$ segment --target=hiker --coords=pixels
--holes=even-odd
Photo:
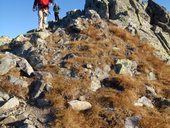
[[[59,12],[60,8],[58,4],[56,2],[53,8],[54,13],[55,21],[59,21]]]
[[[38,14],[39,20],[38,25],[39,23],[38,30],[41,31],[42,31],[46,29],[47,27],[46,23],[47,17],[49,13],[49,3],[51,7],[54,2],[54,0],[34,0],[33,11],[36,11],[37,9],[37,5],[38,7]]]

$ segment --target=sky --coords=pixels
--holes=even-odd
[[[25,33],[30,30],[34,28],[37,28],[38,24],[38,17],[37,12],[33,12],[32,9],[33,4],[34,0],[0,0],[1,1],[0,8],[0,36],[5,35],[9,36],[13,38],[20,34]],[[80,9],[82,10],[84,8],[85,0],[55,0],[59,5],[61,9],[60,12],[60,17],[64,17],[66,14],[66,12],[75,9]],[[158,3],[162,5],[168,9],[170,12],[170,0],[154,0]],[[52,13],[48,18],[48,20],[53,20],[54,18],[52,8],[51,6],[50,12]]]

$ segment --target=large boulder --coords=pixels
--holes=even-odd
[[[168,11],[163,7],[162,7],[154,2],[155,1],[149,0],[148,1],[148,5],[146,9],[146,11],[149,15],[151,18],[151,23],[152,25],[156,25],[162,28],[163,28],[164,31],[169,33],[170,35],[170,15]]]
[[[91,9],[95,10],[98,14],[99,12],[99,14],[101,17],[102,18],[107,18],[108,20],[109,16],[109,10],[108,6],[109,2],[108,0],[86,0],[85,7],[85,11]]]
[[[153,1],[152,0],[148,0],[148,5],[146,9],[146,11],[150,17],[151,19],[150,23],[155,27],[151,30],[153,30],[156,36],[159,40],[162,45],[168,54],[170,54],[170,35],[169,37],[170,33],[170,13],[163,7],[159,5]]]

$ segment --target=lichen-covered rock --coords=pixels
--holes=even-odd
[[[132,76],[135,74],[137,74],[137,63],[134,61],[133,61],[126,59],[118,59],[115,65],[114,64],[114,69],[117,74],[131,75]]]
[[[96,91],[100,88],[101,88],[101,81],[104,79],[109,77],[109,73],[111,70],[110,66],[108,65],[106,65],[106,67],[105,65],[103,69],[99,68],[96,68],[94,72],[92,72],[91,81],[91,83],[90,90],[95,92]]]

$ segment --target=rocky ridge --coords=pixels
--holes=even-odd
[[[120,0],[104,0],[98,1],[100,0],[96,0],[90,1],[92,0],[86,0],[85,10],[92,9],[96,11],[103,18],[110,20],[118,25],[121,26],[129,31],[133,34],[136,35],[134,34],[140,35],[141,40],[146,39],[157,49],[158,55],[162,59],[164,60],[169,59],[170,43],[170,35],[169,37],[170,32],[169,29],[170,25],[169,20],[170,22],[170,15],[168,11],[151,0],[148,0],[148,3],[143,2],[140,0],[126,0],[123,2]]]
[[[0,88],[0,127],[35,128],[57,127],[66,128],[88,128],[93,127],[97,128],[102,127],[110,128],[115,127],[135,128],[142,127],[156,127],[167,128],[170,124],[169,116],[170,112],[170,95],[169,79],[170,73],[169,58],[169,37],[169,13],[163,8],[150,0],[145,4],[140,1],[126,0],[123,2],[120,0],[86,0],[84,11],[76,10],[68,12],[66,17],[57,22],[49,21],[49,28],[43,32],[37,32],[33,30],[19,36],[14,39],[9,39],[2,37],[5,41],[0,48],[0,79],[1,83]],[[160,16],[156,15],[159,11]]]

